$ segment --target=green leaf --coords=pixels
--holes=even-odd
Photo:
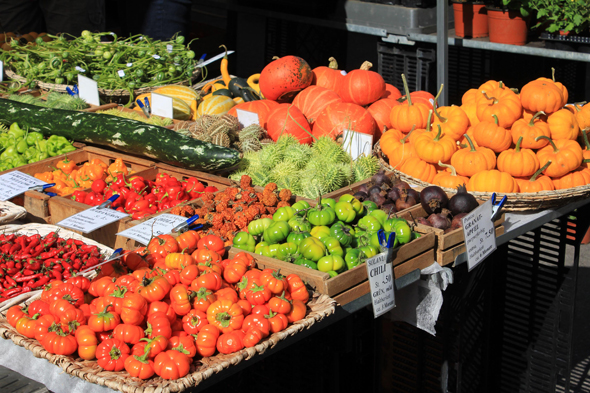
[[[537,18],[540,18],[546,15],[547,15],[547,11],[546,9],[542,9],[537,12]]]
[[[523,17],[528,17],[529,15],[529,11],[526,9],[522,7],[521,6],[520,11]]]
[[[583,19],[581,15],[578,14],[574,16],[574,24],[578,26],[581,24],[582,24]]]
[[[563,30],[567,32],[568,32],[574,29],[574,24],[570,22]]]

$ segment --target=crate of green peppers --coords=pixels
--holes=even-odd
[[[0,148],[2,152],[0,155],[0,172],[9,170],[38,162],[45,159],[75,151],[76,147],[64,137],[53,135],[48,138],[44,138],[43,134],[36,132],[30,132],[19,127],[18,123],[12,123],[9,128],[3,127],[0,134]]]
[[[350,194],[344,194],[337,200],[329,198],[322,199],[312,207],[307,201],[301,200],[290,206],[278,208],[272,219],[264,218],[252,221],[248,226],[248,232],[239,232],[233,240],[233,246],[257,254],[264,263],[281,270],[282,274],[293,272],[304,275],[307,282],[319,292],[334,296],[367,280],[365,261],[381,252],[377,233],[381,228],[387,234],[396,233],[392,262],[395,267],[423,256],[433,263],[435,237],[430,234],[420,234],[414,231],[412,227],[405,219],[392,217],[378,208],[374,202],[369,201],[361,202]]]

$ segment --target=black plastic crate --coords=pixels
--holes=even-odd
[[[409,49],[401,48],[392,44],[378,43],[377,49],[379,62],[378,71],[383,77],[386,82],[392,84],[403,92],[403,86],[401,74],[405,74],[410,91],[423,90],[428,91],[435,90],[434,85],[436,78],[436,50],[421,48]]]

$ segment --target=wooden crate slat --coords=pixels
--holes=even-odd
[[[442,250],[438,248],[437,253],[436,261],[442,266],[448,265],[454,263],[456,257],[466,251],[466,246],[464,242],[459,245],[447,250]],[[496,236],[497,237],[503,234],[505,229],[503,225],[495,228]]]

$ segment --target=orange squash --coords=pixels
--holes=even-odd
[[[475,147],[470,137],[466,133],[465,137],[470,147],[463,149],[459,149],[451,158],[451,164],[457,171],[460,175],[470,177],[481,171],[490,170],[496,168],[496,157],[494,153],[491,149],[484,147]]]
[[[444,168],[450,169],[451,172],[445,171],[438,172],[434,178],[432,183],[441,187],[449,188],[454,189],[461,185],[465,184],[469,181],[468,177],[457,175],[456,169],[452,165],[444,164],[443,162],[439,162],[438,165]]]
[[[294,97],[297,93],[310,85],[313,79],[313,74],[311,68],[305,60],[299,57],[293,56],[285,56],[272,61],[260,72],[259,84],[260,90],[266,99],[282,102],[291,102]]]
[[[544,166],[537,170],[530,179],[526,178],[515,178],[518,184],[521,193],[535,193],[545,191],[552,191],[556,189],[552,180],[549,176],[544,175],[540,176],[543,171],[550,165],[551,165],[551,161],[548,161]]]
[[[565,139],[572,140],[576,140],[578,136],[579,130],[578,122],[577,122],[576,117],[572,112],[567,109],[561,109],[548,116],[547,123],[551,132],[551,139],[556,140],[561,140]]]
[[[405,102],[398,106],[393,107],[390,114],[390,120],[392,127],[399,130],[404,133],[409,133],[412,128],[419,129],[426,129],[428,114],[430,109],[426,104],[420,103],[413,103],[409,90],[406,79],[404,74],[402,74],[405,92],[407,98]]]
[[[542,81],[537,80],[527,83],[521,90],[520,95],[520,99],[523,107],[528,110],[535,113],[541,111],[549,114],[557,111],[563,107],[564,98],[562,93],[558,87],[551,81]]]
[[[567,189],[586,185],[590,183],[590,172],[589,172],[583,168],[579,168],[563,176],[556,178],[552,179],[556,189]]]
[[[338,87],[338,93],[344,102],[348,102],[363,106],[369,105],[381,98],[385,91],[385,82],[382,76],[378,73],[370,70],[372,66],[371,62],[365,61],[359,69],[350,71],[343,79],[341,84]]]
[[[522,119],[517,120],[512,126],[511,129],[512,140],[514,144],[522,137],[522,142],[521,146],[524,148],[535,149],[539,149],[545,147],[548,143],[548,141],[544,139],[536,140],[537,136],[545,136],[550,137],[550,129],[548,124],[539,117],[546,114],[542,111],[536,113],[529,121]]]
[[[499,171],[494,169],[494,170],[483,171],[479,172],[472,176],[467,184],[467,190],[473,192],[487,192],[510,193],[519,192],[519,186],[515,179],[508,173]]]
[[[313,125],[312,130],[313,135],[317,138],[321,136],[328,135],[334,139],[346,129],[361,133],[374,135],[376,128],[376,124],[370,113],[364,108],[358,105],[351,103],[337,102],[329,105],[320,113]]]
[[[388,157],[390,156],[394,149],[402,143],[401,141],[405,136],[398,130],[394,129],[390,129],[383,132],[382,136],[380,140],[380,147],[383,153]],[[405,144],[405,138],[403,142]]]
[[[500,171],[509,173],[514,177],[527,177],[533,175],[539,168],[539,161],[534,151],[530,149],[522,148],[521,150],[521,144],[523,140],[522,135],[518,140],[514,149],[509,149],[500,153],[497,159],[497,167]]]
[[[432,183],[437,173],[436,167],[434,165],[420,159],[420,158],[416,156],[410,158],[401,166],[400,170],[407,175],[423,181],[428,183]]]
[[[417,137],[414,141],[413,144],[416,150],[417,155],[423,160],[431,164],[435,164],[441,161],[444,162],[449,161],[456,150],[457,146],[455,140],[441,133],[443,132],[440,124],[437,125],[438,131],[435,135],[434,132],[426,132]]]
[[[280,136],[284,134],[289,134],[298,139],[300,144],[310,144],[313,140],[309,123],[306,118],[295,105],[285,103],[277,106],[269,115],[267,122],[267,131],[269,136],[273,141],[277,141]]]
[[[497,116],[499,125],[504,128],[508,128],[512,126],[512,124],[522,116],[522,106],[519,98],[515,93],[508,89],[496,88],[496,89],[489,91],[482,90],[482,95],[485,99],[478,101],[476,111],[477,116],[480,121],[487,120],[493,115]]]
[[[565,106],[568,101],[569,95],[567,88],[561,83],[556,81],[555,78],[555,68],[552,67],[552,77],[551,79],[542,77],[537,79],[537,81],[549,82],[553,82],[557,88],[561,91],[563,99],[561,107]]]
[[[548,176],[555,178],[560,177],[576,169],[582,164],[583,158],[583,154],[582,149],[576,141],[568,140],[560,140],[554,141],[545,136],[540,136],[536,139],[546,139],[549,141],[549,145],[541,149],[536,153],[541,166],[544,166],[548,161],[552,161],[552,165],[548,166],[543,173]]]
[[[328,60],[329,62],[329,66],[321,66],[317,67],[312,70],[313,75],[312,84],[315,85],[326,88],[335,92],[337,91],[339,85],[342,81],[346,72],[338,70],[338,63],[334,57],[330,57]]]
[[[399,141],[400,143],[390,150],[387,155],[389,163],[392,167],[398,169],[402,167],[408,159],[413,157],[417,157],[414,147],[409,141],[409,137],[411,136],[412,132],[410,132]]]
[[[370,105],[367,109],[372,116],[375,121],[377,125],[375,136],[375,142],[381,138],[383,128],[389,129],[392,128],[390,118],[391,109],[396,106],[401,104],[395,99],[391,98],[382,98]]]
[[[493,122],[485,120],[482,120],[479,124],[475,126],[473,131],[475,140],[479,146],[487,147],[493,150],[494,152],[499,153],[509,148],[512,143],[512,136],[510,131],[499,125],[498,118],[495,114],[492,114]]]
[[[313,85],[306,88],[298,94],[293,101],[293,105],[297,107],[305,116],[308,120],[310,124],[313,124],[316,119],[325,107],[332,103],[342,102],[342,100],[337,93],[329,89],[319,86]]]

